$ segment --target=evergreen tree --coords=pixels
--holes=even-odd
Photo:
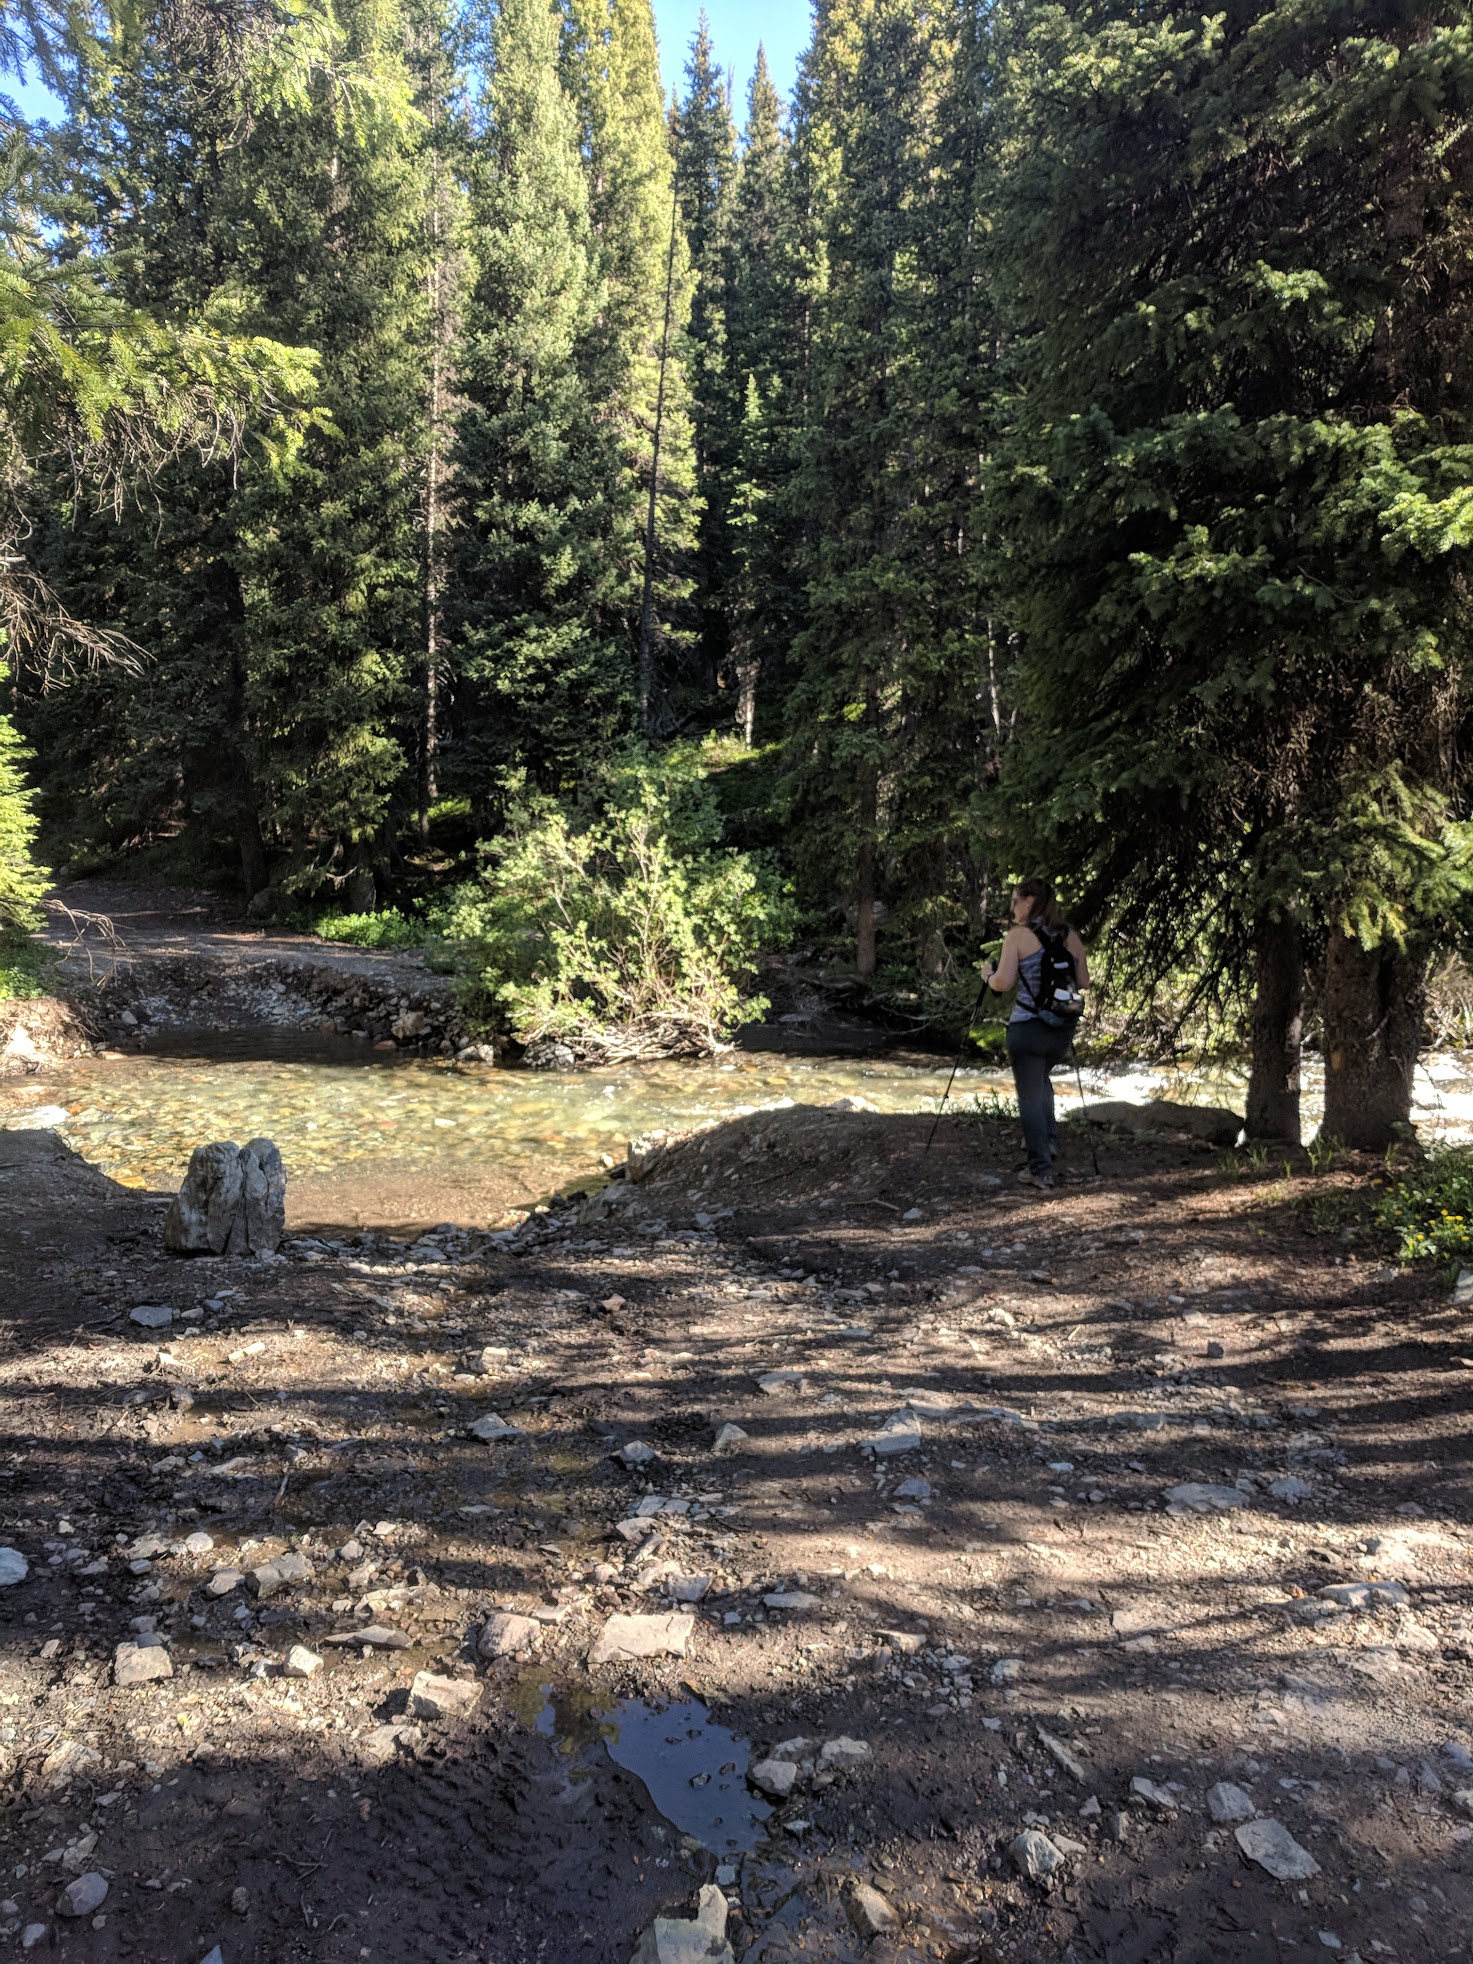
[[[875,971],[877,910],[883,897],[896,909],[926,966],[945,967],[948,900],[942,864],[974,762],[976,606],[959,518],[977,469],[975,428],[958,431],[955,405],[937,384],[938,316],[958,305],[949,234],[939,250],[936,230],[957,218],[936,196],[935,142],[958,61],[954,19],[927,15],[900,0],[845,0],[820,16],[801,135],[822,287],[815,297],[805,445],[797,498],[816,531],[808,557],[807,622],[796,646],[801,672],[791,701],[788,775],[801,853],[813,891],[849,887],[856,917],[856,969],[862,977]]]
[[[1011,471],[995,501],[1023,654],[1012,682],[1025,735],[1005,763],[1001,819],[1015,852],[1078,870],[1086,920],[1111,910],[1148,973],[1192,953],[1211,977],[1259,966],[1254,1125],[1296,1131],[1299,923],[1326,936],[1327,1131],[1353,1144],[1384,1146],[1407,1113],[1420,1014],[1419,937],[1437,931],[1465,894],[1462,667],[1470,367],[1461,322],[1470,298],[1465,100],[1469,28],[1451,9],[1367,17],[1335,0],[1292,11],[1261,5],[1197,23],[1139,11],[1014,16],[1011,156],[993,210],[1019,354]]]
[[[729,659],[732,552],[730,503],[744,396],[729,360],[728,313],[734,254],[733,199],[737,175],[737,150],[728,86],[715,64],[707,19],[702,11],[686,69],[687,91],[673,118],[676,188],[695,281],[689,327],[690,378],[693,400],[696,490],[701,510],[694,564],[694,604],[699,625],[699,671],[706,688],[711,687]]]
[[[231,322],[316,350],[322,412],[293,452],[258,450],[237,471],[183,459],[161,481],[156,519],[104,540],[95,525],[69,550],[78,588],[124,625],[148,657],[135,679],[101,677],[43,720],[43,731],[88,726],[65,750],[99,787],[116,826],[141,832],[192,826],[235,840],[248,893],[280,881],[299,893],[349,883],[362,901],[389,860],[388,821],[410,794],[407,767],[417,722],[411,689],[423,647],[419,488],[425,448],[426,259],[424,158],[419,126],[406,116],[405,20],[367,0],[344,15],[343,59],[377,82],[366,98],[342,90],[330,70],[266,104],[180,62],[163,34],[143,35],[106,78],[104,100],[77,122],[76,140],[96,199],[94,225],[123,289],[140,304]]]
[[[560,81],[558,21],[546,0],[503,0],[494,28],[493,79],[476,145],[470,195],[475,270],[466,310],[457,459],[463,511],[454,567],[460,668],[467,681],[460,778],[484,812],[525,775],[547,792],[566,788],[585,761],[632,726],[635,677],[629,658],[630,584],[609,546],[628,514],[621,502],[623,464],[614,433],[590,387],[606,286],[597,267],[576,112]]]
[[[571,69],[574,97],[582,109],[595,253],[604,296],[588,377],[594,401],[619,438],[619,467],[611,501],[612,524],[607,543],[643,730],[654,731],[666,721],[665,690],[688,641],[689,560],[697,523],[687,338],[691,299],[689,256],[676,197],[650,0],[574,0]]]
[[[24,747],[10,719],[0,714],[0,948],[8,938],[25,933],[40,923],[40,903],[47,885],[47,873],[35,862],[34,851],[37,822],[33,809],[34,793],[26,781],[23,768],[31,753]]]
[[[802,583],[794,544],[802,532],[791,494],[801,435],[805,355],[802,335],[801,266],[795,181],[783,109],[760,45],[751,84],[734,203],[726,288],[726,366],[732,398],[741,405],[728,496],[732,563],[728,629],[738,693],[737,721],[749,746],[754,740],[760,677],[782,695],[787,656],[801,621]]]

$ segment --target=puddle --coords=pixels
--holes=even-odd
[[[750,1758],[749,1743],[711,1720],[706,1707],[698,1699],[678,1700],[662,1707],[631,1698],[607,1705],[587,1687],[555,1687],[529,1680],[513,1703],[543,1736],[555,1739],[562,1753],[583,1760],[601,1747],[618,1766],[640,1778],[655,1809],[666,1822],[721,1858],[745,1853],[763,1841],[773,1808],[748,1791],[745,1777]]]

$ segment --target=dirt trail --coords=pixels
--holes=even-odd
[[[106,975],[118,966],[200,957],[233,969],[280,963],[338,970],[344,974],[421,983],[428,973],[422,957],[411,950],[384,952],[319,940],[315,936],[255,927],[245,920],[225,917],[219,896],[202,890],[139,886],[102,880],[86,880],[63,887],[48,901],[45,940],[67,950],[66,965],[71,972]]]
[[[726,1124],[658,1158],[646,1180],[537,1217],[507,1240],[446,1230],[408,1245],[325,1233],[271,1264],[165,1262],[156,1203],[108,1190],[54,1144],[14,1146],[0,1231],[5,1299],[0,1540],[27,1557],[29,1576],[0,1592],[5,1938],[44,1923],[35,1956],[158,1964],[306,1964],[622,1964],[651,1914],[688,1912],[700,1881],[720,1877],[743,1959],[1248,1964],[1331,1951],[1346,1960],[1467,1957],[1473,1887],[1473,1694],[1467,1324],[1434,1276],[1390,1270],[1357,1238],[1358,1174],[1236,1177],[1190,1147],[1111,1145],[1104,1175],[1044,1197],[1014,1184],[1010,1127],[945,1125],[928,1157],[925,1119],[792,1109]],[[608,1754],[596,1715],[635,1693],[666,1711],[672,1754],[704,1718],[802,1768],[753,1847],[721,1867]],[[588,1653],[614,1612],[691,1617],[683,1656],[591,1666]],[[1298,1845],[1303,1879],[1274,1881],[1208,1807],[1223,1782]],[[414,1716],[407,1694],[424,1668],[474,1688],[464,1717]],[[119,1642],[161,1636],[173,1676],[130,1687],[113,1682]],[[528,1616],[523,1654],[486,1662],[475,1641],[491,1610]],[[98,1918],[56,1919],[62,1886],[95,1871],[109,1884]],[[894,1929],[864,1940],[849,1905],[861,1877],[893,1906]],[[718,1804],[745,1818],[739,1757],[709,1771]],[[1053,1849],[1050,1885],[1019,1873],[1028,1829]],[[375,1624],[409,1640],[399,1649],[327,1641]],[[281,1674],[294,1643],[327,1660],[310,1679]],[[293,1552],[307,1567],[260,1583],[249,1572]],[[493,1411],[518,1429],[488,1443],[468,1428]],[[164,1332],[128,1320],[139,1303],[175,1311]]]

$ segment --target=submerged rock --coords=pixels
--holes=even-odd
[[[165,1219],[164,1246],[172,1253],[242,1256],[276,1254],[285,1231],[285,1172],[279,1151],[272,1141],[258,1137],[239,1149],[231,1142],[217,1142],[194,1149],[185,1179]]]

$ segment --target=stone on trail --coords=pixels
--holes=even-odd
[[[1231,1782],[1218,1782],[1209,1789],[1206,1796],[1207,1806],[1213,1822],[1224,1825],[1250,1820],[1257,1814],[1256,1804],[1245,1790]]]
[[[1270,1483],[1268,1491],[1272,1497],[1292,1503],[1297,1503],[1311,1498],[1313,1490],[1307,1482],[1296,1476],[1284,1476]]]
[[[757,1386],[767,1395],[777,1395],[786,1390],[802,1388],[804,1374],[798,1370],[777,1370],[758,1375],[756,1379]]]
[[[1039,1726],[1037,1730],[1040,1742],[1053,1759],[1073,1778],[1081,1784],[1087,1783],[1086,1769],[1065,1743]]]
[[[19,1550],[8,1547],[0,1547],[0,1588],[13,1586],[25,1580],[29,1572],[29,1565],[27,1559]]]
[[[1009,1853],[1016,1867],[1027,1879],[1049,1886],[1067,1863],[1067,1856],[1048,1836],[1035,1829],[1027,1829],[1009,1844]]]
[[[657,1456],[657,1449],[646,1441],[635,1440],[626,1443],[617,1449],[613,1456],[619,1459],[625,1465],[632,1468],[648,1464]]]
[[[1460,1269],[1457,1276],[1451,1299],[1454,1306],[1473,1306],[1473,1269]]]
[[[1373,1581],[1323,1585],[1316,1593],[1319,1598],[1348,1609],[1370,1609],[1383,1606],[1409,1607],[1411,1599],[1407,1591],[1399,1582],[1384,1579]]]
[[[596,1664],[622,1659],[642,1659],[668,1655],[683,1657],[694,1629],[695,1617],[688,1613],[671,1612],[652,1615],[612,1614],[589,1653],[588,1663]]]
[[[172,1203],[164,1224],[164,1245],[171,1253],[237,1256],[276,1254],[285,1231],[285,1174],[280,1154],[272,1141],[258,1137],[240,1149],[231,1142],[217,1142],[194,1149],[184,1183]]]
[[[244,1579],[244,1572],[237,1568],[221,1568],[213,1574],[205,1585],[205,1591],[209,1596],[218,1598],[229,1593],[240,1585]]]
[[[1173,1487],[1166,1492],[1169,1511],[1206,1513],[1216,1511],[1225,1511],[1245,1505],[1248,1497],[1241,1489],[1218,1484],[1195,1482],[1186,1482]]]
[[[146,1304],[134,1307],[129,1313],[129,1321],[145,1329],[161,1329],[171,1327],[174,1319],[174,1311],[170,1306]]]
[[[726,1423],[719,1430],[714,1440],[713,1451],[718,1454],[732,1451],[747,1441],[750,1435],[739,1426],[733,1423]]]
[[[870,1759],[870,1747],[868,1742],[842,1735],[827,1742],[820,1748],[819,1765],[821,1771],[828,1771],[838,1767],[854,1767]]]
[[[1130,1783],[1130,1798],[1138,1800],[1164,1814],[1175,1815],[1179,1810],[1179,1805],[1174,1795],[1167,1789],[1143,1776],[1135,1776]]]
[[[785,1799],[790,1795],[798,1777],[798,1767],[790,1761],[768,1758],[749,1767],[747,1778],[752,1785],[775,1799]]]
[[[494,1412],[485,1415],[474,1422],[469,1428],[470,1435],[486,1442],[495,1442],[505,1439],[525,1436],[522,1428],[509,1423]]]
[[[257,1567],[250,1572],[259,1598],[266,1599],[287,1585],[312,1581],[315,1573],[309,1561],[299,1553],[288,1551]]]
[[[895,1932],[899,1926],[899,1919],[893,1907],[879,1891],[868,1883],[857,1881],[851,1885],[846,1897],[846,1908],[851,1922],[857,1934],[866,1940]]]
[[[222,1947],[217,1945],[204,1957],[200,1960],[200,1964],[224,1964],[224,1960]]]
[[[903,1409],[890,1415],[884,1422],[879,1432],[871,1436],[863,1442],[866,1448],[880,1457],[919,1449],[922,1442],[920,1422],[913,1410]]]
[[[79,1918],[93,1914],[101,1907],[109,1892],[108,1881],[100,1874],[92,1870],[79,1876],[65,1887],[57,1904],[58,1913],[66,1917]]]
[[[283,1676],[295,1679],[309,1679],[321,1668],[323,1659],[304,1645],[298,1644],[292,1646],[288,1653],[283,1666]]]
[[[420,1671],[412,1680],[409,1692],[409,1713],[416,1718],[454,1718],[468,1715],[479,1702],[481,1688],[478,1681],[443,1677],[427,1671]]]
[[[519,1654],[536,1648],[543,1627],[533,1618],[509,1612],[496,1612],[489,1616],[481,1631],[477,1646],[479,1656],[490,1659]]]
[[[1246,1856],[1280,1881],[1305,1881],[1320,1873],[1319,1865],[1276,1819],[1262,1816],[1235,1828],[1235,1838]]]
[[[821,1607],[821,1598],[806,1591],[794,1590],[793,1591],[766,1593],[762,1599],[764,1606],[770,1609],[789,1611],[806,1611]]]
[[[21,1948],[28,1952],[42,1942],[47,1934],[49,1926],[44,1923],[32,1923],[25,1926],[21,1935]]]
[[[697,1914],[694,1920],[659,1918],[644,1932],[630,1959],[630,1964],[735,1964],[734,1954],[726,1938],[728,1908],[724,1892],[714,1884],[706,1884],[699,1892]]]
[[[166,1649],[157,1644],[142,1645],[130,1642],[117,1644],[114,1655],[114,1682],[121,1687],[138,1686],[155,1680],[173,1678],[173,1666]]]
[[[403,1649],[411,1647],[412,1639],[408,1634],[386,1626],[371,1625],[359,1630],[329,1634],[319,1639],[324,1645],[339,1646],[362,1645],[376,1648]]]

